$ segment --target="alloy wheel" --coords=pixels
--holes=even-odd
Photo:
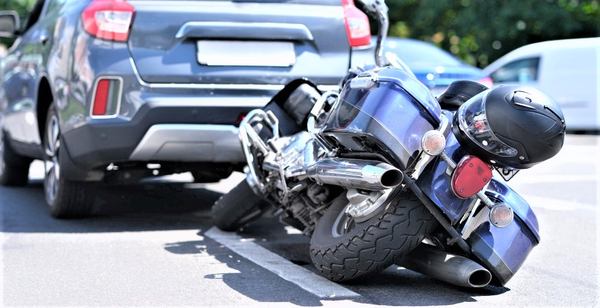
[[[60,169],[59,160],[60,138],[60,128],[58,119],[56,115],[52,115],[47,123],[46,132],[46,140],[44,144],[45,159],[44,162],[45,171],[44,186],[46,199],[49,205],[53,205],[58,193],[60,185]]]
[[[2,130],[0,130],[0,175],[3,174],[4,174],[5,170],[4,153],[5,149],[4,140],[4,134]]]

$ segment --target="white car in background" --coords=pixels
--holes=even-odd
[[[505,55],[484,69],[484,73],[492,79],[495,84],[524,84],[536,87],[554,98],[560,105],[564,114],[568,130],[600,130],[600,38],[586,38],[582,39],[573,39],[549,41],[532,44],[521,47]]]

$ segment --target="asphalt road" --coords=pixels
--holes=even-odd
[[[520,271],[505,288],[474,290],[457,288],[393,265],[381,274],[348,284],[340,285],[320,280],[312,271],[307,253],[307,238],[271,219],[265,219],[237,234],[224,234],[212,229],[209,212],[210,205],[220,194],[242,179],[239,174],[212,186],[186,183],[190,176],[183,175],[132,186],[104,187],[97,194],[98,214],[92,218],[80,220],[56,220],[49,217],[43,198],[40,164],[34,164],[31,171],[32,183],[24,188],[0,188],[0,200],[2,252],[0,262],[3,271],[0,282],[2,304],[6,306],[34,305],[87,306],[167,306],[184,305],[239,306],[244,305],[261,307],[293,304],[301,306],[364,304],[407,306],[484,305],[511,306],[599,306],[599,221],[600,136],[569,136],[565,148],[555,159],[518,174],[510,183],[531,202],[540,222],[542,242],[532,253]],[[333,292],[325,297],[320,292]]]

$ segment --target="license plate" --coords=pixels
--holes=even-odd
[[[212,66],[254,66],[277,67],[289,67],[295,64],[296,59],[293,42],[274,42],[252,41],[226,41],[202,40],[197,42],[197,60],[201,65]]]

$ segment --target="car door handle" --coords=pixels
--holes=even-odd
[[[42,45],[46,45],[49,40],[49,36],[46,34],[41,34],[39,38],[39,41]]]

